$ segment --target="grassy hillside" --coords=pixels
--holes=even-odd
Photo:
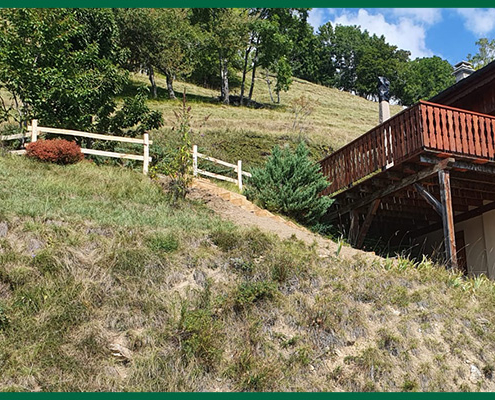
[[[318,85],[296,78],[287,93],[281,93],[281,104],[273,104],[270,100],[266,82],[261,77],[257,77],[253,98],[261,108],[253,108],[221,105],[218,101],[219,91],[205,88],[186,82],[175,81],[175,88],[178,100],[172,101],[168,99],[165,77],[157,73],[158,99],[149,101],[150,107],[163,112],[165,124],[162,128],[151,133],[156,146],[168,148],[174,142],[174,133],[172,129],[175,123],[174,111],[180,107],[181,95],[185,89],[188,103],[191,107],[193,132],[192,141],[199,146],[199,150],[215,157],[234,162],[238,159],[242,159],[246,168],[262,164],[275,144],[295,146],[302,138],[307,142],[314,159],[318,160],[374,127],[378,122],[378,104],[339,90]],[[294,125],[295,115],[292,109],[292,103],[304,96],[311,105],[312,113]],[[139,84],[149,85],[146,75],[134,74],[131,76],[133,84],[127,88],[125,95],[134,95]],[[0,89],[0,95],[8,105],[11,98],[5,90]],[[391,106],[391,113],[395,114],[402,109],[398,106]],[[0,123],[0,132],[6,128],[6,123]],[[238,95],[240,90],[233,88],[231,94]],[[246,84],[248,88],[251,82],[249,78]]]
[[[220,91],[203,88],[186,82],[176,82],[174,86],[178,96],[185,90],[192,109],[193,125],[196,133],[192,140],[204,151],[211,155],[228,160],[242,159],[248,166],[261,164],[275,144],[283,145],[287,143],[293,145],[303,138],[307,141],[315,159],[319,159],[328,153],[342,146],[378,124],[378,104],[336,89],[321,86],[295,78],[289,92],[281,94],[281,104],[271,104],[266,83],[262,78],[257,78],[253,99],[263,105],[263,109],[256,108],[225,106],[216,101]],[[158,100],[150,101],[150,107],[162,111],[165,119],[165,127],[154,135],[169,137],[175,119],[173,110],[178,108],[180,100],[170,101],[164,89],[166,86],[165,77],[157,76],[157,83],[161,89]],[[311,114],[293,128],[295,117],[291,106],[292,102],[304,95],[309,101],[313,110]],[[145,75],[133,75],[134,83],[149,84]],[[391,113],[395,114],[402,109],[398,106],[391,106]],[[234,89],[231,94],[239,94],[239,89]],[[248,79],[247,88],[251,84]]]
[[[0,164],[0,389],[9,391],[58,390],[118,391],[123,390],[283,390],[495,390],[493,375],[495,367],[495,291],[492,283],[482,279],[465,280],[425,261],[417,266],[401,259],[377,261],[370,264],[363,259],[343,260],[338,257],[321,258],[317,246],[308,247],[295,239],[283,241],[255,230],[244,230],[218,219],[201,205],[188,202],[179,208],[172,208],[160,187],[140,174],[116,167],[99,167],[87,162],[67,167],[42,164],[19,157],[2,156]]]

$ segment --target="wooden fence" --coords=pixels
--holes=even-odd
[[[210,177],[217,179],[231,182],[237,185],[242,192],[243,185],[243,176],[251,177],[252,176],[249,172],[242,171],[242,161],[239,159],[237,165],[226,162],[203,154],[198,152],[197,145],[193,145],[193,175],[198,177],[198,174]],[[234,169],[235,172],[237,172],[237,179],[217,174],[204,170],[198,168],[198,158],[204,159],[211,162],[230,168]]]
[[[145,133],[142,138],[132,138],[100,134],[63,129],[38,126],[37,120],[32,120],[31,125],[27,127],[29,132],[5,136],[0,136],[0,140],[14,140],[26,138],[30,138],[31,142],[36,142],[41,134],[48,133],[58,135],[64,135],[82,137],[100,140],[139,144],[143,145],[143,155],[113,152],[85,148],[81,148],[81,152],[85,154],[124,159],[143,161],[143,173],[148,175],[149,165],[152,159],[149,154],[149,148],[152,143],[149,139],[149,134]],[[11,151],[16,154],[25,154],[26,150]]]

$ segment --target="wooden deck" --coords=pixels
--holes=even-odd
[[[405,237],[414,238],[443,228],[447,263],[456,267],[455,224],[495,209],[495,116],[487,115],[428,102],[421,102],[396,115],[327,157],[320,161],[323,172],[331,183],[325,193],[336,199],[327,216],[328,220],[341,227],[341,232],[345,232],[353,245],[362,247],[367,234],[391,240],[402,241]]]
[[[429,153],[442,157],[453,157],[457,159],[470,160],[476,163],[484,163],[495,160],[495,117],[488,115],[422,101],[396,115],[320,161],[324,175],[328,177],[331,184],[325,194],[337,194],[366,179],[425,153]]]

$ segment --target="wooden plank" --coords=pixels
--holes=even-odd
[[[466,121],[466,115],[465,113],[461,113],[459,114],[460,118],[460,126],[462,142],[462,151],[465,155],[469,153],[469,142],[468,135],[469,137]]]
[[[394,142],[394,148],[396,159],[399,160],[403,158],[406,153],[407,140],[406,139],[403,128],[400,123],[400,118],[395,118],[391,121],[392,131],[392,135]]]
[[[149,134],[144,132],[143,137],[144,144],[143,149],[143,174],[147,175],[148,173],[150,160],[149,151]]]
[[[443,142],[443,149],[447,151],[450,151],[450,143],[447,126],[447,113],[446,115],[447,110],[440,108],[440,118],[439,123],[441,127],[441,134]]]
[[[440,170],[449,168],[454,164],[455,160],[452,158],[448,158],[422,170],[416,174],[407,177],[395,184],[386,187],[377,191],[372,194],[328,214],[328,220],[331,220],[339,216],[347,213],[354,209],[358,209],[366,205],[379,198],[385,197],[431,176],[435,174]]]
[[[427,110],[425,105],[421,105],[419,109],[421,113],[422,127],[421,125],[422,131],[421,129],[422,133],[423,143],[425,147],[429,147],[430,145],[430,139],[428,131],[428,121]]]
[[[410,110],[408,116],[406,123],[406,124],[408,131],[408,135],[411,142],[411,145],[410,150],[408,154],[412,154],[416,150],[417,142],[418,139],[414,133],[414,127],[415,123],[414,114],[413,110]]]
[[[238,174],[237,183],[240,191],[244,190],[243,189],[242,176],[242,161],[240,160],[238,160],[237,173]]]
[[[26,154],[26,150],[12,150],[14,151],[9,151],[10,154],[18,155],[22,155]]]
[[[237,184],[237,180],[232,178],[209,172],[201,169],[198,169],[197,172],[202,175],[214,178],[221,180],[228,181]]]
[[[371,204],[369,208],[362,226],[357,237],[356,244],[356,248],[361,248],[363,244],[364,240],[369,229],[374,216],[380,204],[381,200],[382,199],[375,199]]]
[[[418,114],[418,110],[417,109],[413,109],[410,113],[410,120],[411,132],[412,138],[413,152],[420,147],[421,137],[418,129],[420,124],[418,118],[417,119]]]
[[[144,156],[140,155],[128,154],[120,153],[91,149],[81,148],[81,152],[84,154],[102,156],[114,158],[129,159],[133,160],[144,161]],[[152,159],[150,156],[149,160],[151,161]]]
[[[443,169],[438,171],[442,208],[442,219],[444,238],[445,249],[447,266],[450,268],[457,268],[457,255],[455,237],[454,214],[452,203],[450,185],[450,171]]]
[[[461,170],[470,171],[486,174],[495,175],[495,166],[487,164],[486,165],[473,163],[474,162],[462,161],[456,161],[452,164],[452,168]],[[419,162],[426,164],[435,164],[442,160],[439,158],[423,154],[419,158]]]
[[[495,120],[486,119],[486,129],[487,143],[488,157],[493,160],[495,151],[494,147],[494,135],[495,133],[493,129],[495,122]]]
[[[472,130],[474,141],[475,149],[475,153],[478,157],[482,155],[481,150],[481,141],[479,133],[479,123],[478,125],[479,120],[478,116],[474,115],[472,117]]]
[[[198,173],[197,174],[198,164],[198,156],[197,145],[193,145],[192,157],[193,157],[192,163],[193,171],[193,176],[196,177],[197,177]]]
[[[446,149],[445,148],[443,141],[442,131],[441,128],[441,124],[440,109],[438,108],[434,108],[433,112],[434,116],[434,131],[436,139],[437,145],[437,149],[442,150]]]
[[[30,127],[31,129],[31,142],[33,143],[37,141],[38,136],[40,132],[38,126],[38,121],[37,119],[33,119],[29,128],[28,126],[28,132]]]
[[[462,143],[460,131],[459,112],[455,111],[453,113],[453,126],[454,132],[453,132],[455,139],[455,148],[456,152],[461,153],[463,152],[462,145]]]
[[[447,124],[447,134],[449,138],[449,146],[451,151],[456,151],[456,146],[455,135],[453,119],[453,114],[452,110],[447,110],[447,120],[446,118]]]
[[[437,148],[437,141],[435,129],[434,115],[433,111],[433,107],[429,106],[427,106],[428,119],[429,125],[429,135],[430,139],[431,147],[435,149]]]
[[[220,160],[210,156],[205,156],[207,155],[198,152],[197,154],[198,158],[201,158],[215,163],[221,165],[235,169],[236,167],[237,169],[237,165]]]
[[[73,136],[90,138],[102,140],[116,141],[120,142],[140,144],[145,144],[143,139],[123,137],[85,132],[72,130],[68,130],[56,128],[42,127],[38,127],[38,134],[42,132],[56,134]],[[33,130],[29,125],[28,130],[29,131]],[[153,144],[152,140],[148,143]]]
[[[481,154],[484,158],[488,156],[487,146],[486,133],[485,122],[485,118],[483,117],[479,117],[479,132],[481,148]]]
[[[21,134],[17,134],[0,136],[0,141],[4,141],[15,140],[24,138],[32,136],[30,135],[32,134],[24,133],[19,133]]]
[[[466,114],[466,133],[468,140],[468,150],[467,154],[476,154],[475,151],[475,147],[473,130],[472,115],[470,114]]]

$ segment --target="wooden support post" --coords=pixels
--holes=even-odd
[[[452,202],[450,186],[450,170],[438,170],[442,208],[442,217],[447,265],[450,268],[457,268],[457,257],[455,237],[454,216],[452,205]]]
[[[149,170],[149,134],[144,132],[143,137],[143,145],[144,149],[143,154],[143,174],[147,175]]]
[[[32,123],[31,142],[36,142],[38,138],[38,120],[34,119],[33,118]]]
[[[369,229],[374,216],[375,215],[380,204],[381,203],[381,199],[377,199],[372,202],[372,203],[369,208],[362,226],[359,232],[356,242],[356,246],[357,248],[361,248],[363,244],[364,240]]]
[[[238,160],[237,169],[238,178],[237,178],[239,190],[242,191],[243,187],[242,178],[242,161],[240,160]]]
[[[427,203],[431,205],[436,212],[440,215],[442,215],[442,206],[440,202],[419,183],[415,183],[414,186],[415,190],[420,194]]]
[[[349,240],[353,246],[354,244],[355,246],[357,238],[359,230],[359,214],[356,210],[352,210],[350,214],[350,221]]]
[[[198,152],[197,145],[193,145],[193,176],[196,177],[198,176]]]

